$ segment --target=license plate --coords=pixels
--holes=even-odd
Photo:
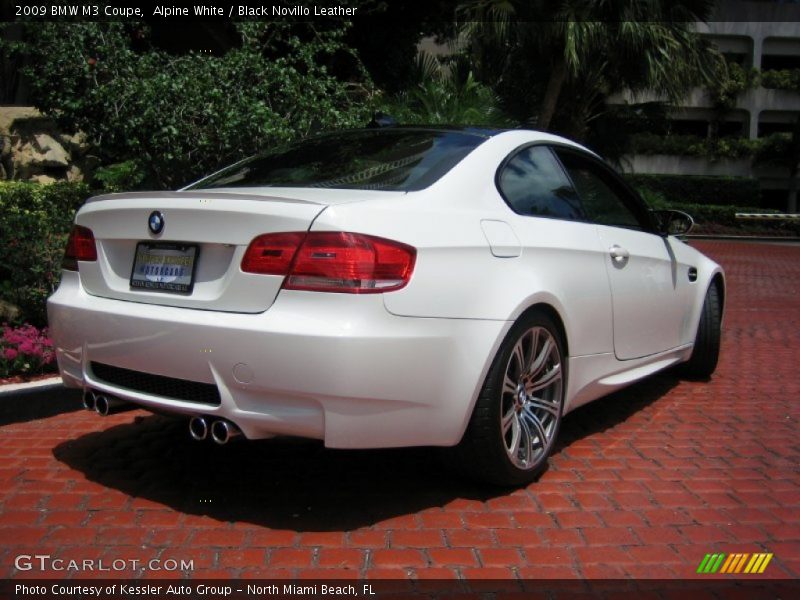
[[[137,244],[130,283],[130,287],[153,291],[161,291],[179,293],[191,293],[193,286],[194,271],[197,257],[199,250],[197,245],[173,243],[158,243],[141,242]]]

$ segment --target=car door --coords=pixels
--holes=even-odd
[[[570,356],[576,356],[611,352],[613,347],[611,316],[611,293],[604,265],[605,253],[594,225],[588,222],[583,212],[578,195],[550,147],[540,144],[532,144],[518,148],[510,154],[498,170],[496,181],[498,191],[513,212],[507,219],[520,241],[522,252],[515,262],[519,267],[514,285],[521,291],[542,294],[559,306],[567,332]]]
[[[619,360],[633,359],[662,352],[679,346],[688,291],[688,283],[678,279],[678,263],[669,239],[658,234],[653,230],[647,210],[607,166],[592,157],[560,147],[556,152],[580,197],[586,216],[595,226],[607,254],[605,263],[612,294],[614,352]]]

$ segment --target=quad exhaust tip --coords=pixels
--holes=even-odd
[[[199,441],[203,441],[209,438],[219,445],[224,445],[236,437],[242,435],[241,430],[231,422],[223,419],[214,419],[204,416],[194,416],[189,421],[189,432],[192,439]]]
[[[94,408],[98,415],[105,416],[134,409],[138,407],[119,398],[102,394],[94,394]]]
[[[91,411],[96,411],[96,397],[94,393],[90,390],[86,389],[83,393],[82,400],[82,404],[85,409]]]
[[[83,393],[82,400],[83,407],[87,410],[95,412],[101,416],[106,416],[120,412],[136,409],[136,405],[116,397],[108,395],[104,392],[94,391],[90,389],[86,389]]]
[[[232,439],[241,435],[242,434],[241,430],[232,423],[228,421],[220,419],[213,422],[210,430],[212,440],[219,445],[225,445]]]
[[[197,441],[203,441],[208,438],[209,428],[208,420],[204,417],[197,416],[190,418],[189,425],[189,431],[192,438]]]

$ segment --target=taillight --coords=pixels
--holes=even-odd
[[[281,275],[287,276],[283,285],[284,289],[349,293],[379,293],[399,289],[408,283],[414,267],[416,252],[413,247],[391,240],[360,234],[341,232],[311,232],[266,234],[253,240],[248,248],[242,261],[242,270],[248,272]]]
[[[286,275],[292,260],[299,246],[306,234],[297,232],[290,233],[279,233],[267,234],[256,237],[249,245],[241,264],[242,271],[259,274]]]
[[[62,269],[78,271],[78,261],[97,261],[97,253],[95,241],[92,230],[79,225],[74,225],[69,235],[62,265]]]
[[[412,273],[416,252],[412,247],[385,239],[359,234],[339,232],[310,232],[298,251],[284,285],[286,289],[360,293],[377,293],[398,289],[406,285]]]

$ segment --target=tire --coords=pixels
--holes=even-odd
[[[688,378],[701,379],[708,379],[714,372],[718,362],[721,339],[721,305],[719,289],[713,282],[709,287],[703,305],[693,350],[690,358],[682,367],[682,374]]]
[[[564,355],[564,346],[559,330],[547,315],[533,311],[520,319],[506,336],[493,362],[477,400],[469,423],[461,442],[449,452],[448,458],[454,468],[470,478],[505,486],[516,486],[533,482],[545,467],[559,431],[567,382],[567,366]]]

